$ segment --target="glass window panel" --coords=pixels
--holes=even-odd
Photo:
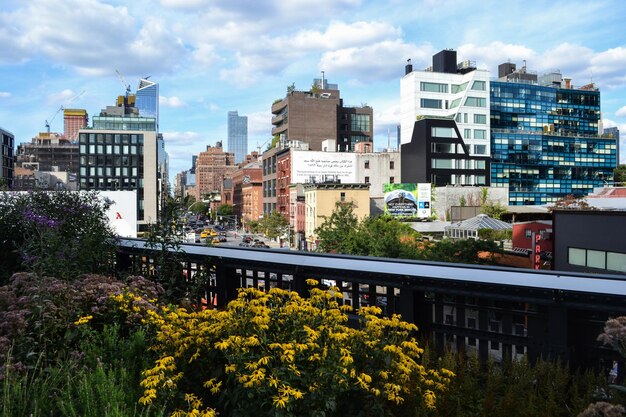
[[[473,82],[471,89],[474,90],[485,91],[486,87],[486,85],[485,81],[481,81],[477,80]]]
[[[471,96],[466,98],[465,104],[466,106],[477,107],[486,107],[486,100],[485,98],[477,97],[471,97]]]
[[[451,93],[455,94],[457,93],[465,90],[468,84],[468,82],[458,85],[454,85],[454,83],[451,87]]]
[[[471,139],[471,129],[464,129],[464,139]]]
[[[458,98],[454,100],[450,103],[450,108],[454,108],[458,107],[461,101],[461,98]]]
[[[486,137],[486,130],[479,129],[475,129],[474,132],[474,139],[485,139]]]
[[[568,263],[571,265],[585,266],[586,264],[586,250],[584,249],[573,248],[569,248],[568,253]]]
[[[441,127],[432,127],[431,131],[431,135],[434,137],[445,138],[456,138],[456,133],[454,129],[453,128]]]
[[[420,100],[420,104],[422,108],[432,108],[441,109],[442,105],[442,100],[430,99],[429,99],[424,98]]]
[[[435,92],[442,93],[447,93],[448,91],[448,85],[446,84],[436,83],[426,82],[422,82],[421,81],[420,86],[421,91]]]
[[[626,272],[626,254],[620,253],[611,252],[607,252],[607,262],[606,269],[613,271]]]
[[[477,124],[486,124],[486,115],[482,114],[474,114],[474,123]]]
[[[587,266],[590,267],[602,269],[606,269],[606,252],[602,251],[591,250],[587,250]]]

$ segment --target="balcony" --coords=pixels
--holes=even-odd
[[[272,117],[272,123],[273,125],[282,124],[283,122],[287,120],[287,114],[285,113],[283,113]]]
[[[274,102],[271,109],[272,113],[274,114],[278,113],[287,106],[287,101],[286,99],[282,99],[282,100]]]
[[[273,136],[278,134],[279,136],[281,133],[285,133],[287,131],[288,125],[286,124],[282,124],[282,125],[272,128],[271,134],[273,135]]]

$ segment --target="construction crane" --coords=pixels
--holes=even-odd
[[[124,87],[125,89],[125,97],[129,97],[128,96],[131,92],[131,85],[127,83],[125,79],[118,69],[114,70],[116,71],[118,78]]]
[[[45,122],[46,132],[49,133],[50,133],[50,125],[54,120],[60,111],[64,110],[64,108],[65,107],[61,106],[60,107],[54,114],[50,119],[50,121],[49,122],[46,118]]]
[[[55,112],[53,116],[49,117],[50,121],[46,120],[45,121],[46,132],[50,134],[50,126],[58,114],[58,113],[62,111],[68,106],[75,102],[81,97],[85,94],[86,90],[84,90],[79,93],[66,102],[65,107],[63,105],[59,107],[59,109]]]

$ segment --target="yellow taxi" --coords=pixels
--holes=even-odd
[[[200,237],[200,238],[205,239],[209,237],[209,231],[205,230],[201,232]]]
[[[214,245],[219,245],[220,243],[220,242],[219,238],[215,237],[214,237],[211,242]]]

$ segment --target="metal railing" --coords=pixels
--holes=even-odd
[[[421,336],[440,348],[447,348],[458,351],[476,351],[481,359],[509,360],[527,355],[531,361],[543,357],[568,361],[572,366],[597,367],[604,361],[618,359],[617,353],[600,345],[596,339],[608,318],[626,314],[626,278],[615,275],[597,275],[432,262],[233,247],[209,247],[191,244],[181,246],[180,266],[188,280],[201,272],[209,274],[204,295],[211,305],[222,307],[236,297],[238,288],[253,286],[265,290],[276,287],[297,291],[302,295],[308,295],[307,278],[314,278],[324,285],[337,285],[344,295],[342,302],[357,309],[363,305],[378,305],[386,315],[400,314],[403,319],[417,324]],[[149,275],[154,269],[156,250],[148,248],[143,240],[124,239],[118,245],[118,270]]]

